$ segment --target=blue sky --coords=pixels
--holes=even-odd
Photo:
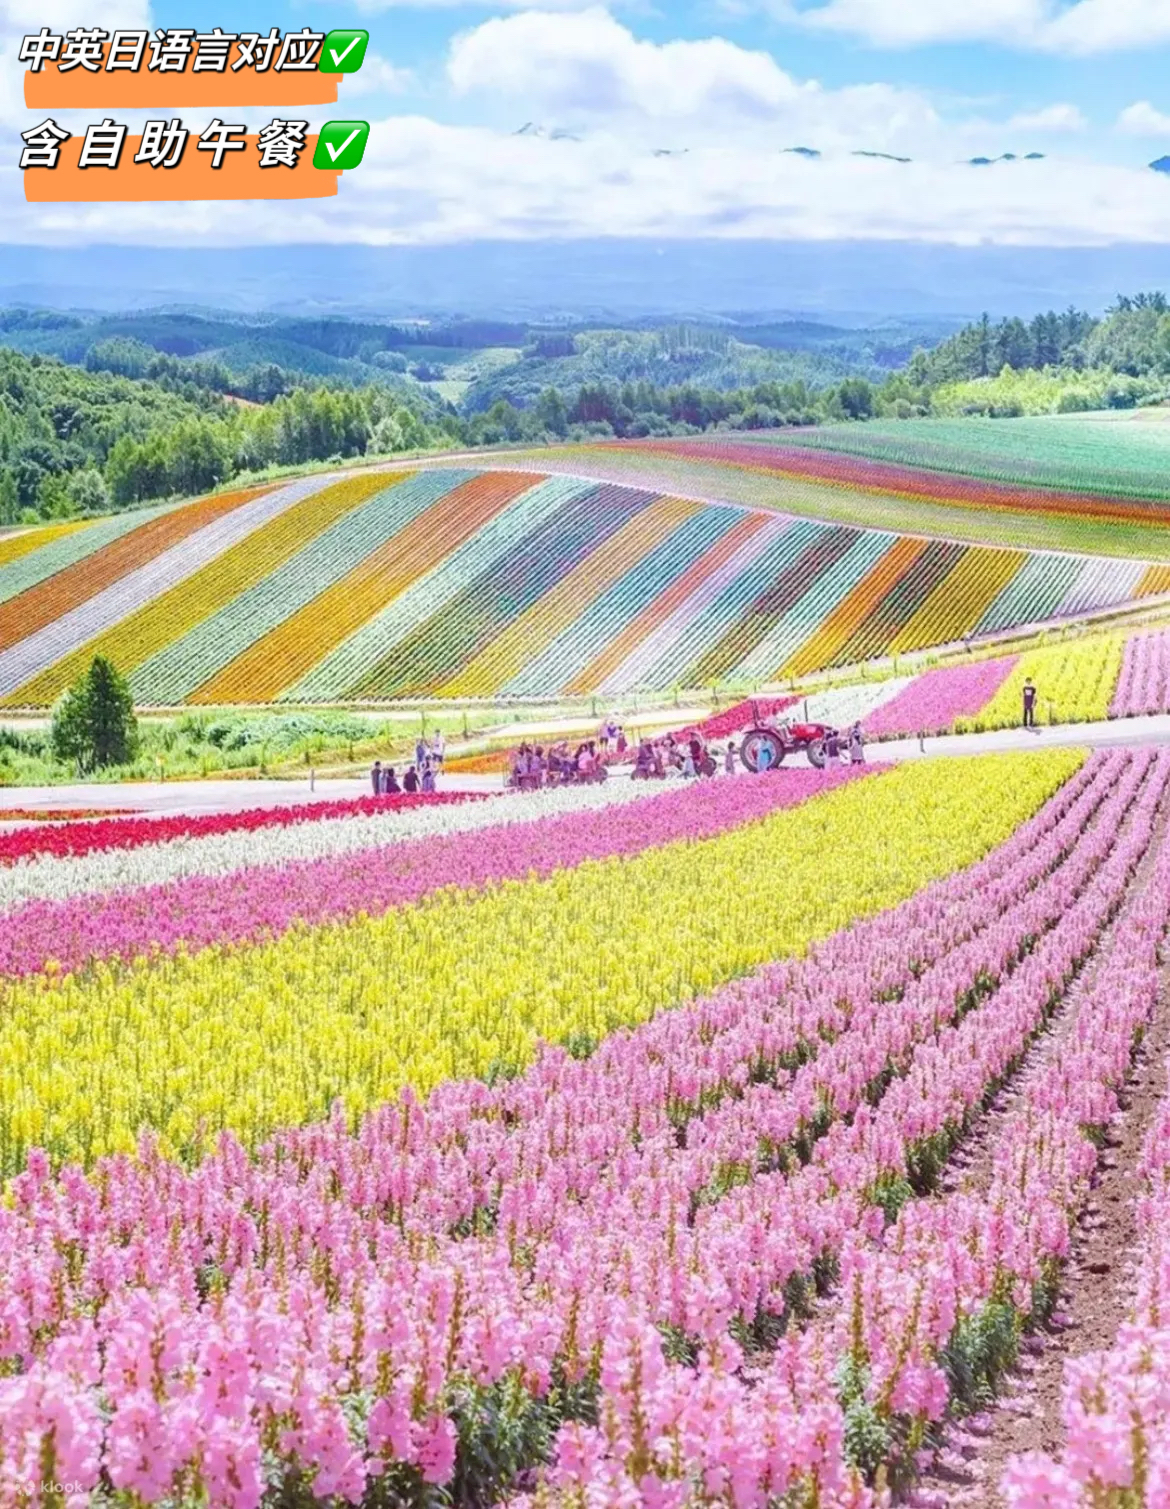
[[[874,238],[1069,245],[1130,241],[1170,243],[1170,180],[1149,171],[1149,161],[1170,152],[1170,0],[659,0],[533,0],[451,4],[435,0],[244,0],[229,4],[189,0],[0,0],[0,239],[61,244],[95,239],[158,243],[309,240],[385,243],[619,235],[689,238],[710,235],[814,239]],[[338,200],[297,206],[39,208],[25,205],[16,163],[18,132],[33,123],[20,98],[19,35],[43,22],[58,30],[81,23],[216,26],[234,30],[362,25],[371,31],[370,58],[331,114],[368,117],[374,125],[366,164],[343,181]],[[972,169],[969,158],[1043,153],[1043,160]],[[911,158],[907,165],[857,157],[873,150]],[[816,163],[783,153],[794,145],[819,150]],[[514,136],[529,121],[539,133]]]

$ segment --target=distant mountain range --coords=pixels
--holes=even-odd
[[[1120,288],[1170,288],[1170,245],[1134,244],[1079,248],[956,246],[883,241],[799,242],[720,239],[670,241],[616,239],[587,241],[487,242],[411,247],[308,245],[214,248],[103,246],[56,247],[0,246],[0,304],[22,303],[63,308],[107,310],[214,304],[223,309],[297,314],[334,313],[392,318],[469,316],[516,320],[627,320],[643,316],[708,318],[743,311],[771,319],[809,316],[852,327],[918,314],[963,320],[983,313],[1026,315],[1071,302],[1092,310],[1104,309]]]

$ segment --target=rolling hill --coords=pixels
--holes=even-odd
[[[140,706],[349,702],[425,697],[540,697],[768,681],[1117,606],[1170,591],[1170,567],[1147,561],[978,545],[676,495],[667,489],[533,470],[499,457],[496,470],[453,465],[319,475],[57,531],[0,542],[0,706],[47,707],[98,652],[123,669]]]
[[[676,438],[650,438],[547,448],[525,453],[524,463],[542,470],[580,472],[633,486],[648,486],[754,507],[770,507],[819,519],[1019,548],[1170,561],[1170,410],[1158,409],[1013,419],[881,421]]]

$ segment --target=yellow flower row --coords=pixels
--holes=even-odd
[[[1106,719],[1120,674],[1126,637],[1118,632],[1048,646],[1024,653],[991,701],[973,718],[956,720],[956,731],[979,731],[1018,725],[1022,720],[1024,680],[1031,678],[1037,689],[1036,715],[1038,724],[1091,722]]]
[[[1028,559],[1023,552],[971,547],[888,646],[888,654],[895,655],[951,642],[972,631],[987,610]]]
[[[139,1128],[156,1128],[168,1150],[189,1158],[223,1125],[251,1144],[276,1127],[322,1116],[339,1096],[352,1117],[411,1083],[423,1094],[445,1078],[483,1074],[494,1064],[525,1065],[539,1040],[603,1034],[693,996],[893,904],[1005,840],[1077,767],[1082,756],[1067,752],[910,763],[709,840],[682,843],[472,893],[450,889],[384,916],[292,932],[261,946],[226,948],[125,967],[100,966],[86,976],[9,981],[0,992],[0,1170],[13,1171],[31,1144],[41,1144],[57,1159],[92,1157],[131,1146]]]
[[[33,705],[49,705],[82,673],[96,654],[106,655],[124,674],[132,671],[165,646],[172,643],[267,576],[335,522],[402,475],[361,473],[309,495],[257,529],[196,572],[46,669],[6,700]]]
[[[88,527],[92,521],[84,520],[27,529],[13,534],[0,534],[0,566],[9,564],[55,540]]]

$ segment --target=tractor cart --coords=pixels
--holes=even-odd
[[[826,741],[835,731],[831,726],[820,723],[779,724],[775,726],[761,723],[752,727],[743,734],[740,750],[740,757],[745,768],[754,774],[762,768],[775,769],[781,765],[786,757],[803,752],[807,757],[809,764],[817,769],[825,768],[827,761]],[[766,749],[767,757],[766,761],[761,757]]]

